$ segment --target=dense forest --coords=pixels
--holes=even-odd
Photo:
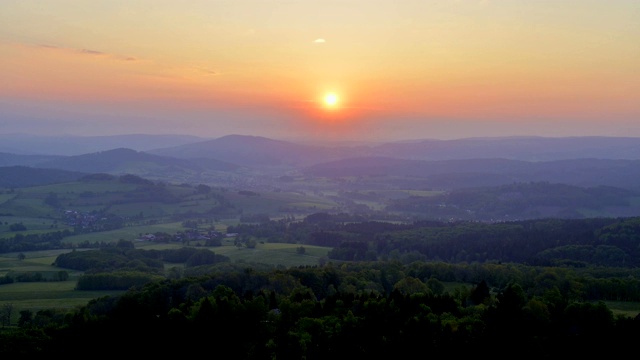
[[[160,280],[133,287],[121,296],[99,298],[76,310],[63,313],[45,310],[36,312],[22,311],[18,329],[0,333],[0,353],[12,355],[58,355],[99,353],[104,356],[197,356],[203,353],[226,353],[240,359],[311,359],[373,357],[490,356],[496,358],[510,358],[523,351],[530,357],[549,358],[603,354],[622,357],[640,334],[640,317],[632,318],[614,315],[602,301],[588,302],[578,277],[565,269],[535,269],[527,266],[488,264],[462,265],[417,262],[406,265],[393,262],[366,262],[285,269],[263,269],[227,263],[216,268],[208,267],[205,275]],[[443,281],[465,278],[475,286],[446,289]],[[626,285],[638,287],[637,280]]]
[[[187,247],[171,250],[142,250],[125,240],[93,250],[73,251],[58,256],[55,265],[84,272],[78,281],[77,290],[116,289],[126,290],[123,295],[98,298],[79,308],[68,311],[51,310],[21,311],[18,327],[0,332],[0,353],[11,355],[59,355],[100,351],[102,355],[195,356],[207,351],[230,353],[241,359],[317,359],[371,356],[479,356],[484,353],[499,358],[513,357],[513,351],[523,351],[534,357],[583,356],[604,352],[613,357],[628,353],[628,347],[640,334],[640,316],[615,315],[603,301],[640,301],[640,271],[637,264],[639,218],[545,219],[496,223],[420,221],[412,223],[373,222],[362,215],[315,213],[301,221],[267,220],[257,223],[242,223],[228,229],[238,233],[238,247],[250,241],[283,242],[330,246],[326,260],[316,266],[286,268],[261,264],[231,263],[226,257],[215,254],[215,247],[202,248]],[[185,264],[163,270],[166,263]]]
[[[366,357],[425,357],[448,356],[508,358],[524,354],[532,357],[625,356],[640,333],[640,315],[609,306],[613,303],[640,303],[640,217],[611,214],[633,214],[637,208],[637,188],[592,184],[587,187],[544,180],[514,182],[504,175],[494,185],[491,173],[481,177],[465,172],[431,174],[427,177],[367,176],[360,173],[348,178],[311,179],[300,175],[240,176],[218,175],[226,186],[153,181],[131,174],[65,174],[78,177],[72,185],[10,189],[3,190],[4,236],[0,238],[0,253],[22,260],[29,251],[55,251],[54,271],[5,271],[0,280],[5,289],[22,282],[66,282],[73,272],[73,292],[113,291],[119,294],[99,297],[72,309],[22,309],[11,314],[11,303],[4,302],[0,311],[0,354],[11,356],[69,356],[99,353],[104,356],[201,356],[205,354],[225,354],[242,359],[313,359]],[[245,253],[273,245],[289,244],[288,254],[305,258],[305,249],[326,252],[312,257],[312,265],[288,267],[257,262],[233,261],[215,251],[225,245]],[[160,224],[172,223],[171,232],[140,233],[136,239],[81,237],[95,233]],[[449,185],[470,182],[475,186],[458,186],[437,190],[437,179]],[[156,249],[138,248],[141,240]]]
[[[263,222],[258,224],[242,224],[230,227],[231,231],[266,242],[288,242],[333,247],[328,255],[329,259],[350,261],[396,259],[403,261],[428,260],[454,262],[512,262],[543,266],[561,265],[568,263],[574,266],[636,267],[640,265],[640,250],[637,245],[640,234],[640,218],[541,219],[491,223],[460,221],[418,221],[410,223],[396,223],[367,220],[365,215],[315,213],[308,216],[301,222],[289,222],[285,220]]]
[[[289,218],[272,220],[254,216],[260,222],[242,223],[228,227],[227,232],[237,233],[240,245],[249,246],[257,242],[288,243],[332,247],[327,259],[346,261],[379,260],[398,260],[406,262],[415,260],[457,262],[510,262],[544,266],[569,265],[575,267],[594,266],[617,267],[640,267],[640,249],[637,245],[640,235],[640,217],[623,218],[558,219],[554,218],[489,223],[472,221],[430,221],[396,222],[371,220],[367,215],[315,213],[306,217],[301,221]],[[18,233],[11,238],[0,239],[0,253],[50,249],[89,248],[109,247],[114,244],[84,243],[72,245],[63,240],[76,232],[65,230],[25,235]],[[169,234],[157,234],[157,241],[182,241],[182,237]],[[217,244],[211,239],[208,244]]]

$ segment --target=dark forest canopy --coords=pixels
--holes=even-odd
[[[18,233],[0,241],[1,252],[53,249],[71,249],[57,258],[54,265],[82,272],[75,290],[124,290],[122,295],[98,298],[77,309],[22,311],[18,325],[0,331],[0,353],[10,355],[62,355],[72,347],[77,353],[99,350],[104,354],[196,356],[202,352],[202,344],[223,346],[240,359],[317,359],[373,356],[406,357],[421,353],[437,356],[492,354],[506,359],[505,342],[538,357],[594,355],[594,351],[606,350],[615,357],[640,334],[640,318],[615,315],[603,301],[640,302],[640,217],[546,218],[512,221],[486,221],[384,218],[372,213],[314,212],[299,220],[288,216],[275,221],[265,213],[248,213],[226,230],[237,235],[234,245],[240,248],[258,243],[289,243],[302,248],[308,244],[327,247],[327,254],[317,266],[287,268],[256,263],[234,263],[214,252],[206,242],[171,250],[137,250],[131,240],[97,244],[64,242],[79,229],[27,234]],[[177,200],[160,184],[150,183],[135,175],[110,179],[136,185],[131,201],[161,196],[167,205]],[[502,190],[524,189],[534,202],[536,194],[553,188],[562,194],[564,187],[546,184],[510,185]],[[615,205],[617,190],[601,188],[567,194],[582,199],[614,196],[611,201]],[[210,197],[210,187],[182,188],[189,196]],[[162,242],[180,242],[178,237],[162,233]],[[100,231],[123,224],[111,221],[101,225]],[[198,222],[191,218],[183,223],[196,230]],[[5,276],[2,284],[22,280]],[[82,181],[103,181],[104,174]],[[492,192],[478,193],[481,198]]]
[[[640,218],[546,219],[495,223],[424,221],[401,223],[369,220],[365,215],[319,213],[296,222],[288,219],[239,224],[228,229],[246,239],[319,245],[331,247],[326,265],[287,268],[230,262],[207,248],[187,247],[171,250],[137,250],[131,241],[120,240],[117,244],[94,250],[74,251],[58,256],[56,265],[85,272],[78,280],[77,290],[127,290],[121,295],[98,298],[77,309],[22,311],[17,326],[0,331],[0,353],[8,355],[63,355],[72,347],[77,354],[101,349],[101,354],[168,355],[194,356],[202,352],[201,344],[222,346],[240,359],[317,359],[373,356],[408,357],[418,353],[449,357],[453,348],[460,357],[491,353],[493,357],[508,358],[505,342],[536,357],[585,356],[604,351],[610,356],[621,356],[640,333],[640,317],[616,316],[603,301],[640,301],[640,269],[637,265]],[[183,268],[164,270],[167,264],[183,264]]]
[[[471,221],[429,221],[399,222],[372,220],[366,215],[341,213],[313,213],[301,221],[288,218],[270,221],[267,216],[259,223],[240,223],[227,228],[228,232],[238,234],[238,245],[260,242],[271,243],[288,243],[329,247],[328,258],[335,261],[398,260],[405,263],[415,260],[457,262],[512,262],[543,266],[574,266],[640,267],[640,217],[620,218],[559,219],[555,218],[488,223]],[[93,248],[118,246],[114,244],[66,243],[65,239],[78,231],[58,230],[53,232],[24,234],[17,232],[11,237],[0,239],[0,253],[53,249]],[[101,228],[110,229],[119,225],[103,216]],[[178,242],[182,238],[164,233],[163,242]]]
[[[512,358],[514,351],[526,351],[527,355],[542,358],[602,354],[621,357],[640,334],[640,319],[614,315],[603,302],[585,302],[579,278],[559,270],[530,268],[516,265],[461,265],[416,262],[408,266],[394,262],[361,262],[336,266],[308,267],[274,270],[261,270],[243,265],[227,264],[204,275],[179,279],[154,281],[134,287],[120,296],[98,298],[79,308],[63,313],[53,311],[21,312],[19,328],[0,332],[0,353],[8,355],[67,355],[100,351],[101,355],[194,356],[209,348],[224,352],[240,359],[294,359],[359,358],[367,356],[403,358],[425,353],[431,356],[474,356],[480,354],[491,354],[492,358]],[[467,274],[472,285],[447,289],[442,281],[458,277]],[[638,286],[637,280],[622,287]]]
[[[437,221],[419,221],[411,223],[396,223],[366,220],[362,215],[317,213],[306,217],[303,222],[270,221],[257,224],[242,224],[230,227],[230,231],[270,242],[289,242],[332,247],[329,259],[351,261],[380,259],[431,260],[454,262],[512,262],[551,266],[571,263],[575,266],[591,265],[621,267],[638,267],[640,263],[640,249],[637,245],[640,240],[640,218],[541,219],[493,223],[462,221],[453,222]]]

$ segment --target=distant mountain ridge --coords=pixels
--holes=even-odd
[[[407,142],[389,142],[376,145],[334,146],[307,145],[259,137],[231,135],[220,138],[172,147],[149,150],[150,153],[181,158],[187,158],[198,154],[202,157],[211,157],[248,166],[262,165],[267,166],[285,165],[292,166],[310,166],[319,163],[357,157],[384,157],[419,160],[442,160],[492,158],[533,161],[547,161],[582,158],[640,160],[640,138],[628,137],[570,137],[562,138],[528,137],[472,138],[453,140],[419,140]]]
[[[229,135],[220,138],[168,148],[150,150],[149,153],[180,158],[191,158],[195,157],[214,158],[250,167],[277,167],[306,166],[311,164],[345,157],[351,151],[351,147],[330,147],[300,144],[257,136]]]
[[[256,193],[312,192],[338,204],[346,211],[372,212],[363,199],[385,204],[392,211],[421,216],[480,219],[491,221],[533,217],[634,216],[640,211],[640,153],[640,139],[630,138],[543,138],[481,138],[450,141],[423,140],[381,144],[325,146],[295,143],[256,136],[231,135],[225,137],[147,151],[121,147],[78,155],[21,155],[0,152],[0,187],[9,192],[13,188],[76,181],[81,175],[110,176],[134,175],[144,180],[178,184],[203,184],[232,190],[231,194],[250,189]]]
[[[633,160],[640,159],[640,138],[632,137],[606,137],[589,136],[585,137],[514,137],[480,138],[469,138],[453,140],[428,140],[398,143],[388,143],[377,146],[372,149],[374,155],[412,159],[429,160],[440,160],[486,158],[501,158],[532,161],[547,161],[583,158],[608,159],[624,159]]]
[[[298,173],[310,176],[399,176],[425,178],[425,186],[441,188],[459,188],[473,186],[493,186],[516,182],[547,181],[583,186],[607,185],[630,189],[640,188],[635,179],[640,178],[640,138],[622,137],[580,137],[558,138],[530,137],[478,138],[452,140],[419,140],[379,144],[328,146],[301,144],[257,136],[230,135],[198,142],[194,137],[187,138],[191,142],[143,151],[122,147],[77,155],[23,155],[0,153],[0,166],[28,166],[89,173],[132,174],[147,178],[166,181],[205,182],[215,175],[222,181],[249,181],[253,178],[264,184],[268,183],[268,176],[278,178],[286,174]],[[133,135],[129,140],[140,139]]]
[[[375,144],[360,145],[308,144],[247,135],[229,135],[216,138],[208,138],[186,135],[156,135],[138,134],[103,136],[36,136],[21,134],[0,134],[0,152],[21,155],[71,156],[122,148],[178,158],[210,158],[245,165],[277,166],[282,165],[307,166],[322,162],[332,161],[350,157],[367,157],[374,156],[421,160],[441,160],[483,158],[500,158],[533,161],[544,161],[581,158],[619,159],[640,160],[640,137],[615,137],[595,136],[573,137],[483,137],[446,140],[432,139],[382,142]]]
[[[233,171],[237,169],[237,165],[213,159],[204,159],[199,162],[195,159],[181,159],[151,154],[126,148],[120,148],[87,154],[57,158],[38,164],[38,167],[61,169],[69,171],[80,171],[88,173],[133,174],[145,177],[157,178],[165,173],[169,178],[181,174],[196,174],[208,171]]]
[[[86,173],[62,170],[58,169],[50,169],[36,168],[24,166],[6,166],[4,167],[0,167],[0,188],[15,188],[37,186],[76,181],[87,174]]]
[[[6,153],[0,152],[0,166],[37,166],[40,164],[57,159],[63,158],[63,156],[49,155],[23,155],[11,153]]]
[[[188,135],[162,135],[136,134],[101,136],[38,136],[26,134],[0,134],[0,152],[24,155],[62,155],[67,156],[78,155],[120,148],[128,148],[141,151],[164,147],[171,147],[191,143],[204,141],[206,138]]]
[[[562,183],[586,187],[603,185],[636,190],[640,190],[640,184],[637,180],[640,176],[640,160],[600,159],[573,159],[535,162],[531,161],[504,159],[464,159],[431,161],[400,159],[381,157],[366,157],[346,159],[314,165],[303,170],[304,175],[319,177],[388,176],[424,178],[426,184],[441,189],[447,189],[482,186],[495,186],[521,182],[543,182]]]

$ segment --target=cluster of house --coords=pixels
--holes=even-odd
[[[202,232],[195,230],[189,230],[172,235],[170,239],[166,238],[167,234],[156,234],[148,233],[141,236],[138,240],[145,241],[174,241],[179,242],[192,241],[203,240],[205,241],[214,239],[231,238],[235,237],[239,234],[235,233],[224,233],[217,231],[212,231]]]
[[[78,211],[74,210],[65,210],[64,213],[65,219],[65,223],[70,226],[83,228],[85,229],[94,227],[97,222],[102,219],[98,215],[90,213],[82,213]]]

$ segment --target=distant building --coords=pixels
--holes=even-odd
[[[156,240],[156,236],[153,234],[145,234],[140,238],[141,240],[150,241],[154,241]]]

